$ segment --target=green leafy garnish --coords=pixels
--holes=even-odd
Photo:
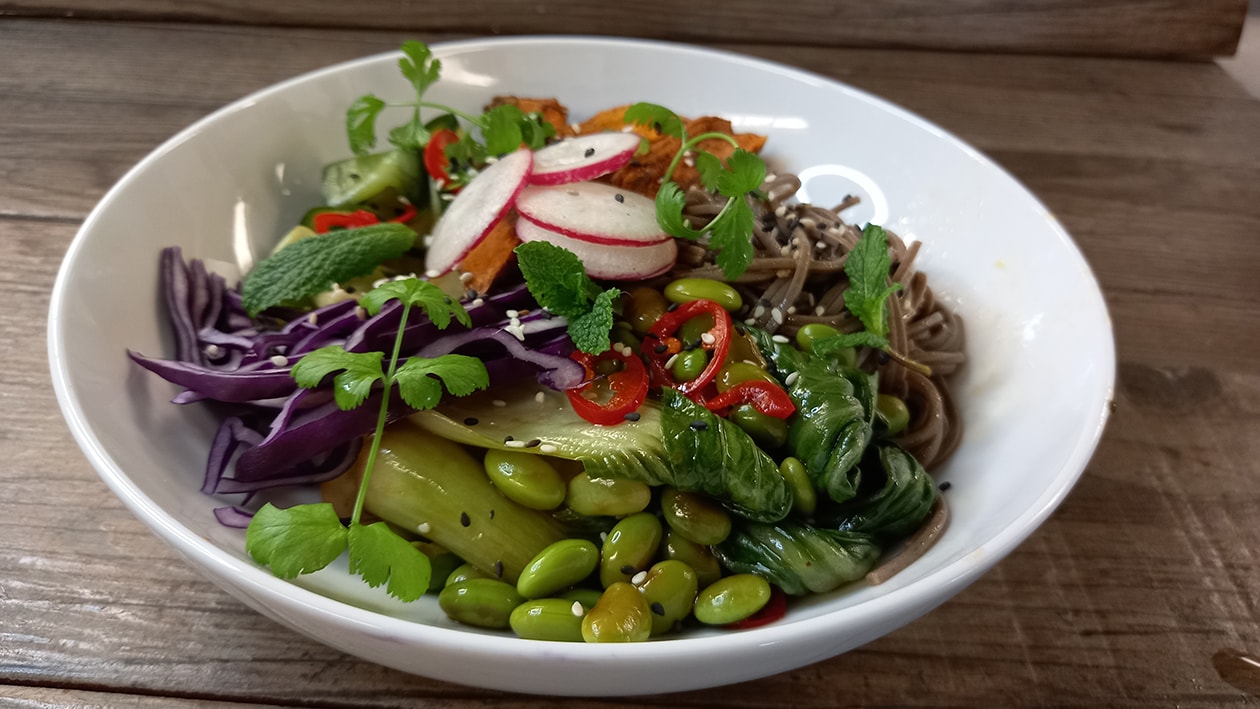
[[[651,127],[659,133],[680,139],[680,147],[666,170],[655,200],[658,223],[663,230],[675,237],[698,240],[709,234],[709,247],[717,252],[717,263],[726,278],[734,280],[746,270],[754,257],[751,237],[754,226],[754,215],[746,199],[747,194],[759,189],[766,176],[766,164],[757,156],[740,148],[733,137],[719,132],[709,132],[689,138],[682,119],[667,108],[652,103],[639,103],[628,107],[623,118],[628,123]],[[727,198],[726,203],[704,230],[696,230],[682,214],[686,205],[685,193],[670,178],[685,154],[695,150],[695,165],[705,188]],[[724,165],[715,155],[696,148],[699,143],[711,139],[724,140],[737,148]]]
[[[298,505],[281,510],[268,503],[254,516],[246,533],[246,549],[256,561],[270,567],[277,577],[288,578],[322,569],[348,549],[350,570],[372,587],[387,585],[387,593],[404,601],[417,600],[428,588],[431,572],[429,558],[383,523],[362,525],[360,521],[381,435],[387,422],[392,388],[396,386],[403,401],[416,410],[434,408],[441,401],[443,385],[454,396],[464,396],[489,385],[488,374],[482,361],[454,353],[431,359],[414,357],[399,365],[400,353],[410,309],[420,307],[441,330],[454,319],[467,325],[472,321],[467,312],[433,284],[413,278],[388,282],[368,293],[360,304],[374,316],[391,300],[401,301],[402,310],[393,349],[386,365],[383,352],[351,353],[336,345],[306,353],[292,368],[291,375],[302,388],[317,388],[329,375],[333,375],[334,399],[342,411],[360,407],[378,384],[382,386],[381,405],[350,522],[344,527],[329,503]]]
[[[293,303],[326,290],[334,284],[369,274],[384,261],[400,256],[414,245],[416,233],[402,224],[386,223],[359,228],[340,230],[296,241],[263,260],[244,278],[242,286],[242,305],[251,317],[272,306]]]
[[[530,293],[542,307],[569,320],[568,333],[577,348],[592,355],[601,353],[610,348],[609,333],[613,324],[613,301],[621,292],[615,288],[603,290],[590,279],[577,256],[564,248],[542,241],[520,244],[515,250],[519,265]]]

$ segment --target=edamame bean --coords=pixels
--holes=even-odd
[[[680,352],[674,357],[671,372],[675,380],[679,382],[688,382],[694,380],[703,373],[709,362],[709,354],[704,350],[699,348]]]
[[[510,614],[509,621],[511,629],[521,638],[536,640],[578,642],[583,641],[582,624],[587,610],[582,607],[578,613],[574,613],[574,602],[563,598],[545,598],[528,601],[516,607]]]
[[[448,579],[454,570],[465,564],[461,558],[449,551],[431,556],[431,575],[429,591],[435,593],[445,586]]]
[[[493,575],[484,571],[469,563],[465,563],[452,570],[446,578],[444,586],[452,586],[467,580],[483,578],[488,579],[494,579]]]
[[[891,395],[879,394],[876,401],[876,413],[884,423],[890,435],[895,435],[904,430],[909,423],[910,413],[905,403],[902,399]]]
[[[665,558],[683,561],[695,571],[700,587],[709,586],[723,575],[720,563],[708,546],[695,543],[687,539],[671,529],[666,532],[663,543]]]
[[[719,393],[723,393],[741,383],[748,381],[760,380],[779,385],[779,384],[764,368],[745,361],[732,361],[725,365],[718,373],[716,381],[716,386]]]
[[[752,437],[755,442],[764,449],[774,449],[783,445],[787,441],[788,427],[786,420],[762,413],[750,404],[742,404],[732,409],[727,419],[738,426]]]
[[[509,627],[511,611],[526,601],[512,585],[495,579],[475,578],[452,585],[446,586],[439,595],[439,605],[447,615],[458,622],[479,627],[500,629]]]
[[[672,487],[666,487],[662,492],[660,500],[662,514],[666,522],[673,531],[698,544],[713,545],[722,542],[731,532],[731,519],[725,510],[711,498],[697,493],[679,491]]]
[[[525,568],[517,580],[517,591],[526,598],[535,599],[554,594],[582,581],[594,571],[600,560],[600,552],[594,543],[584,539],[565,539],[546,546]]]
[[[739,293],[729,285],[716,280],[699,278],[685,278],[676,280],[667,285],[664,290],[664,296],[672,302],[679,304],[701,299],[713,301],[729,312],[734,312],[742,306],[742,299]]]
[[[626,582],[617,582],[608,587],[595,605],[582,620],[581,633],[585,642],[629,642],[644,641],[649,638],[652,628],[651,613],[648,602],[638,588]]]
[[[522,452],[490,449],[486,452],[483,463],[487,475],[498,490],[511,500],[531,509],[550,510],[559,506],[564,500],[567,492],[565,482],[544,456]]]
[[[837,328],[825,323],[811,323],[803,326],[797,331],[796,338],[796,343],[798,348],[806,352],[812,352],[813,343],[824,338],[837,336],[841,333]]]
[[[577,601],[587,610],[592,609],[602,595],[603,591],[589,588],[572,588],[560,594],[560,597],[570,602]]]
[[[649,571],[640,588],[652,613],[652,635],[659,635],[671,629],[691,613],[698,590],[698,581],[695,571],[686,563],[676,560],[667,560],[656,563]]]
[[[714,625],[722,625],[739,621],[747,618],[763,608],[770,599],[771,591],[769,583],[762,577],[752,574],[736,574],[719,579],[698,594],[693,611],[696,618],[703,623]]]
[[[651,488],[644,483],[634,480],[615,478],[594,479],[584,472],[575,476],[568,482],[565,502],[575,512],[584,516],[625,516],[644,510],[651,501]]]
[[[647,569],[656,553],[661,542],[663,531],[661,523],[654,514],[642,512],[622,519],[609,532],[601,550],[600,575],[601,584],[606,588],[617,582],[628,581],[639,572]]]
[[[640,350],[642,344],[641,340],[637,337],[631,325],[624,321],[616,321],[613,326],[610,337],[613,342],[618,342],[626,345],[636,352]]]
[[[677,336],[684,348],[698,348],[703,344],[702,336],[714,328],[714,317],[708,313],[701,313],[685,321],[678,329]]]
[[[786,457],[780,465],[780,472],[787,484],[793,500],[793,510],[804,516],[811,516],[816,509],[817,497],[816,491],[801,461],[794,457]]]
[[[645,335],[667,310],[669,304],[665,297],[657,290],[646,286],[639,286],[629,291],[623,312],[633,331],[640,336]]]

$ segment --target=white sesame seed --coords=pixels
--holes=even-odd
[[[776,216],[781,218],[786,215],[786,206],[781,205],[776,208],[774,212]]]
[[[826,311],[825,307],[821,305],[815,307],[815,315],[820,316],[824,315]]]
[[[745,319],[745,324],[750,325],[755,325],[757,321],[758,320],[754,317],[750,317]]]
[[[607,532],[600,532],[599,536],[601,541],[602,542],[606,541],[608,535]]]
[[[496,407],[506,407],[506,401],[500,399],[496,399],[492,401],[492,405]]]
[[[416,528],[417,532],[421,534],[428,534],[431,530],[431,525],[427,522],[423,522],[418,524]]]
[[[487,156],[485,160],[485,161],[487,165],[492,164],[494,164],[499,159],[495,156]]]
[[[575,133],[576,133],[580,132],[581,128],[580,124],[575,123],[571,123],[569,127]]]
[[[790,342],[789,338],[785,336],[776,334],[777,335],[772,336],[772,341],[781,344],[786,344]]]
[[[508,441],[503,444],[509,448],[526,448],[526,441],[514,440]]]
[[[796,305],[792,305],[787,308],[786,313],[789,315],[795,314],[797,311]]]
[[[466,283],[470,281],[474,278],[474,274],[470,272],[462,272],[460,275],[460,279],[461,283]]]
[[[767,173],[765,177],[765,182],[772,182],[777,179],[777,175],[774,173]]]
[[[713,345],[716,341],[716,337],[710,332],[706,332],[701,334],[700,338],[702,343],[709,345]]]
[[[217,345],[212,343],[206,346],[203,351],[205,355],[212,358],[217,357],[222,353],[222,349]]]
[[[357,319],[362,320],[366,320],[368,316],[366,309],[361,306],[356,306],[354,312]]]
[[[316,313],[312,312],[307,316],[307,322],[312,325],[317,325],[318,317]]]
[[[814,219],[807,217],[800,219],[800,225],[805,228],[811,228],[816,227],[817,223]]]
[[[518,318],[520,313],[517,310],[512,309],[505,311],[505,315],[509,318],[514,320]]]
[[[546,397],[545,392],[541,391],[536,393],[535,398],[536,403],[544,403]]]
[[[428,278],[435,278],[441,275],[441,272],[435,269],[430,269],[425,272],[425,276]]]
[[[784,321],[784,315],[783,311],[777,308],[771,309],[771,318],[777,325],[782,325]]]
[[[642,584],[646,580],[647,576],[647,571],[640,571],[633,576],[632,576],[630,580],[632,584],[637,586]]]
[[[472,306],[477,307],[484,305],[484,299],[480,297],[477,297],[470,303]]]
[[[454,201],[455,195],[448,193],[441,193],[440,198],[444,201]]]
[[[541,453],[548,454],[554,453],[559,449],[554,445],[545,443],[540,445],[539,450]]]
[[[799,377],[799,372],[794,371],[787,375],[784,380],[784,384],[788,386],[792,386],[796,382]]]
[[[579,601],[574,601],[571,607],[572,614],[576,617],[581,617],[586,613],[582,605]]]
[[[677,360],[680,354],[675,353],[669,357],[665,363],[665,368],[672,368],[674,364]]]
[[[827,245],[825,241],[820,240],[814,243],[814,248],[820,251],[826,249]]]
[[[783,245],[779,250],[781,255],[790,255],[791,251],[791,247],[787,245]]]
[[[765,314],[766,310],[765,306],[761,305],[757,305],[754,309],[752,316],[754,318],[760,318]]]
[[[279,367],[283,367],[288,366],[289,363],[288,358],[282,355],[273,355],[270,359],[270,361],[274,366]]]

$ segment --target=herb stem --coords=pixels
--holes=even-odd
[[[405,301],[387,370],[383,379],[383,387],[381,404],[369,452],[366,460],[350,522],[351,526],[359,524],[376,458],[379,450],[379,441],[387,421],[391,394],[411,304]]]
[[[443,111],[459,117],[470,123],[479,127],[484,127],[480,118],[450,106],[433,102],[425,101],[418,101],[418,107],[430,108]]]
[[[724,140],[738,149],[739,143],[732,137],[720,132],[707,132],[691,138],[686,139],[684,132],[684,139],[679,150],[675,155],[664,174],[666,180],[671,179],[674,171],[685,154],[700,142],[710,139],[719,139]]]

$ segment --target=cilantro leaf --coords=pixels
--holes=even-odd
[[[555,314],[569,318],[576,317],[588,311],[591,299],[599,290],[587,276],[580,258],[566,249],[544,241],[536,241],[518,245],[515,250],[519,265],[530,292],[541,306]]]
[[[387,223],[352,229],[341,230],[300,240],[289,245],[262,261],[244,278],[242,286],[242,305],[251,317],[272,306],[296,302],[325,290],[334,284],[369,274],[384,261],[401,256],[415,243],[416,233],[402,224]]]
[[[453,317],[466,327],[471,326],[471,318],[463,306],[454,300],[438,287],[431,283],[415,278],[406,278],[387,282],[370,291],[360,300],[360,304],[370,315],[377,315],[388,301],[396,299],[408,306],[422,308],[439,329],[446,329]]]
[[[731,197],[727,207],[722,215],[712,221],[709,228],[712,235],[709,247],[717,250],[716,262],[727,279],[733,280],[745,271],[754,258],[755,251],[751,241],[751,236],[754,225],[755,217],[745,198],[741,195]]]
[[[695,157],[695,166],[698,172],[703,186],[710,191],[718,191],[719,177],[724,173],[724,167],[719,159],[714,155],[706,151],[699,151]]]
[[[614,323],[613,302],[621,293],[618,289],[612,288],[601,292],[595,299],[589,311],[570,319],[568,327],[568,334],[578,349],[589,354],[599,354],[609,349],[611,345],[609,334]]]
[[[442,383],[453,396],[466,396],[476,390],[488,388],[489,384],[488,373],[483,362],[476,358],[464,355],[448,354],[433,358],[412,357],[400,366],[393,375],[401,396],[408,405],[418,410],[434,408],[442,399]]]
[[[402,73],[411,83],[419,99],[431,85],[437,81],[440,75],[442,65],[440,60],[433,57],[430,48],[418,41],[410,40],[402,43],[401,50],[404,55],[399,61],[399,66]]]
[[[544,147],[549,139],[556,135],[555,127],[538,113],[526,114],[520,125],[523,142],[531,149],[538,149]]]
[[[822,356],[829,355],[841,349],[861,347],[868,347],[876,349],[885,349],[889,344],[887,338],[866,330],[857,332],[847,333],[821,338],[813,341],[811,345],[814,354]]]
[[[555,135],[555,128],[536,113],[525,114],[519,107],[509,104],[502,104],[489,109],[481,118],[482,135],[485,142],[485,152],[491,155],[501,155],[515,151],[523,143],[532,150],[544,146],[547,139]]]
[[[352,103],[346,112],[346,127],[351,151],[358,155],[365,155],[376,145],[375,123],[377,118],[386,105],[384,101],[373,95],[369,94],[361,97]]]
[[[282,509],[267,502],[254,516],[246,532],[246,549],[257,562],[270,567],[274,575],[283,579],[294,578],[300,574],[318,571],[336,559],[347,547],[347,535],[331,503],[306,504]]]
[[[880,337],[885,337],[887,333],[885,302],[889,296],[902,288],[898,283],[888,284],[891,261],[885,229],[868,223],[854,248],[849,253],[845,266],[845,272],[851,282],[844,294],[845,305],[862,323],[866,330]]]
[[[697,240],[703,236],[703,232],[693,229],[688,220],[682,215],[686,205],[686,195],[677,184],[671,181],[666,181],[657,192],[655,200],[657,224],[667,233],[676,237]]]
[[[675,137],[686,142],[686,132],[684,124],[679,116],[667,108],[656,104],[645,102],[641,102],[632,105],[627,108],[623,116],[623,122],[649,127],[664,135]]]
[[[410,602],[419,599],[428,588],[431,578],[431,564],[428,557],[411,544],[399,536],[382,521],[368,525],[352,524],[348,530],[349,570],[358,575],[371,587],[375,588],[387,583],[387,593],[405,602]]]
[[[338,372],[334,378],[334,397],[339,409],[346,410],[357,408],[366,399],[375,383],[384,379],[381,364],[384,352],[349,353],[339,346],[334,345],[321,348],[306,354],[292,367],[291,376],[303,388],[316,388],[329,373]]]
[[[738,147],[728,159],[726,166],[727,170],[717,176],[718,193],[728,197],[741,197],[747,193],[760,188],[765,179],[766,171],[765,163],[757,156]]]
[[[412,117],[408,123],[396,127],[390,131],[389,138],[390,142],[397,147],[403,149],[422,150],[431,138],[430,133],[421,118],[418,106],[413,111]]]

